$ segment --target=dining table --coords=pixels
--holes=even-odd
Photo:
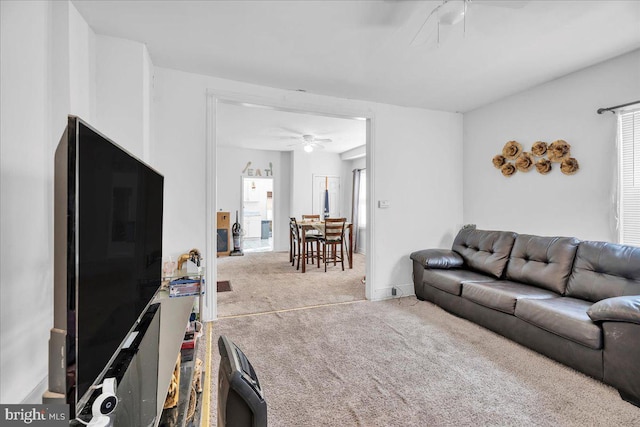
[[[319,232],[319,234],[324,234],[324,221],[315,219],[304,219],[296,221],[300,230],[300,244],[301,256],[303,261],[302,266],[302,273],[306,273],[306,236],[307,232],[315,230]],[[347,255],[349,268],[353,269],[353,225],[350,221],[345,221],[344,226],[345,234],[348,234]],[[290,235],[290,244],[294,244]]]

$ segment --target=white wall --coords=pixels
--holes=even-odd
[[[150,158],[149,152],[151,119],[151,86],[153,79],[153,67],[145,45],[140,43],[119,38],[101,35],[96,35],[96,91],[97,95],[95,127],[101,132],[140,159],[149,162]]]
[[[46,386],[49,329],[52,325],[53,265],[53,153],[66,124],[66,115],[69,110],[69,10],[66,2],[4,2],[0,3],[0,87],[1,99],[0,116],[1,208],[0,278],[0,403],[37,402]]]
[[[293,165],[292,163],[292,180],[291,207],[290,216],[299,218],[304,214],[313,214],[313,175],[341,177],[341,160],[339,154],[319,151],[315,151],[308,153],[300,149],[297,149],[292,152]],[[344,204],[340,193],[340,209],[337,215],[341,217],[345,215]],[[344,182],[340,181],[341,191],[344,186]]]
[[[0,389],[0,403],[19,403],[46,376],[48,327],[52,318],[52,270],[51,223],[43,213],[50,208],[51,166],[47,159],[52,143],[49,114],[49,28],[50,4],[30,1],[28,5],[19,5],[15,2],[0,2],[0,47],[1,63],[0,78],[1,108],[0,113],[1,169],[1,216],[2,236],[0,250],[1,274],[0,299],[0,375],[2,379]]]
[[[247,149],[237,147],[219,146],[217,153],[217,173],[219,179],[217,189],[217,204],[218,210],[227,211],[231,213],[231,223],[235,223],[235,213],[237,209],[242,216],[241,207],[242,193],[241,188],[243,176],[248,176],[248,172],[242,173],[248,162],[252,162],[251,167],[261,169],[263,177],[266,177],[264,171],[271,162],[273,171],[271,177],[274,181],[274,213],[275,217],[274,228],[274,251],[288,251],[289,239],[288,219],[290,208],[290,154],[285,152]]]
[[[462,116],[457,114],[391,106],[382,107],[377,111],[375,170],[367,166],[368,184],[373,180],[376,192],[371,199],[376,206],[379,200],[389,200],[391,208],[385,209],[375,208],[375,222],[373,236],[375,243],[374,257],[377,271],[376,288],[382,288],[378,294],[390,295],[390,285],[411,283],[411,264],[408,257],[411,252],[425,248],[450,247],[462,218],[462,180],[459,163],[462,158]],[[368,245],[367,252],[372,251]],[[371,215],[368,219],[371,226]]]
[[[126,41],[121,52],[108,42],[110,48],[104,55],[125,60],[124,69],[138,68],[140,72],[120,75],[118,82],[101,80],[102,94],[97,93],[96,76],[97,60],[109,61],[96,52],[96,35],[69,1],[0,1],[0,84],[1,102],[0,115],[1,209],[0,278],[0,403],[38,403],[47,384],[49,330],[53,322],[53,172],[54,152],[66,125],[68,114],[78,115],[101,130],[98,120],[98,104],[106,122],[128,108],[142,117],[145,107],[148,111],[147,132],[152,133],[151,90],[140,96],[135,105],[128,104],[131,98],[113,99],[108,91],[121,92],[121,88],[142,87],[145,82],[151,87],[153,67],[149,59],[144,58],[145,46]],[[130,151],[142,155],[141,125],[126,128],[124,133],[110,136]],[[137,58],[128,55],[133,50],[138,50]]]
[[[310,212],[312,201],[311,192],[313,175],[335,175],[341,177],[341,193],[340,197],[341,209],[340,216],[351,217],[351,199],[352,171],[354,167],[362,168],[366,166],[366,158],[344,161],[337,154],[320,152],[306,153],[302,151],[282,152],[246,149],[227,146],[219,146],[217,152],[217,175],[219,179],[217,190],[218,210],[229,211],[234,219],[235,211],[241,209],[241,182],[242,172],[248,161],[252,161],[252,167],[264,169],[272,162],[274,182],[277,220],[274,238],[274,251],[288,251],[288,217],[293,216],[299,217]],[[286,161],[281,159],[286,155]]]
[[[152,130],[153,128],[153,104],[152,100],[153,94],[154,72],[154,67],[146,45],[142,45],[142,51],[140,52],[142,63],[142,68],[139,80],[142,87],[141,110],[142,108],[142,154],[141,159],[147,163],[150,161],[151,143],[152,139],[155,135]]]
[[[204,78],[191,78],[176,80],[162,68],[155,67],[154,119],[156,126],[155,131],[157,138],[150,154],[150,161],[164,176],[163,256],[181,254],[192,248],[199,248],[205,257],[206,244],[205,211],[206,193],[205,171],[206,97],[203,87],[207,86]],[[216,186],[221,187],[229,182],[223,176]]]
[[[68,5],[69,19],[69,55],[68,68],[70,85],[69,89],[70,97],[70,113],[78,116],[92,124],[96,122],[96,35],[79,13],[73,4],[61,2]]]
[[[462,154],[462,116],[458,114],[416,109],[281,90],[236,82],[218,78],[156,67],[156,144],[152,149],[152,161],[166,175],[164,253],[175,253],[191,247],[205,248],[206,220],[205,216],[206,90],[210,89],[222,95],[231,94],[249,99],[256,103],[284,104],[304,110],[340,114],[370,114],[373,118],[374,149],[370,159],[375,165],[373,200],[386,199],[391,201],[392,207],[385,210],[377,209],[374,235],[376,246],[372,268],[374,272],[374,299],[390,296],[391,286],[411,283],[411,266],[408,256],[414,250],[431,247],[450,246],[457,226],[462,223],[462,175],[460,169]],[[302,214],[307,202],[294,200],[291,207],[291,214]],[[219,176],[218,189],[226,178]],[[334,173],[340,174],[340,165]]]
[[[524,233],[573,236],[583,239],[614,241],[616,237],[613,226],[614,205],[612,199],[614,181],[616,118],[613,114],[601,115],[595,114],[597,109],[640,99],[640,51],[635,51],[512,96],[464,115],[464,223],[477,223],[479,228],[509,230]],[[491,158],[500,152],[504,143],[514,139],[518,141],[529,151],[533,142],[540,140],[551,142],[557,139],[563,139],[570,143],[572,155],[579,161],[580,171],[572,176],[563,175],[556,164],[553,171],[545,176],[533,171],[506,178],[492,166]]]

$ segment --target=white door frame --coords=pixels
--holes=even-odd
[[[344,107],[320,105],[311,101],[291,99],[287,97],[265,97],[208,89],[206,96],[206,210],[206,250],[205,254],[207,291],[204,296],[201,311],[201,316],[204,321],[211,321],[217,319],[217,293],[213,291],[217,276],[217,242],[215,238],[217,217],[216,213],[218,209],[216,200],[217,192],[217,110],[220,103],[270,109],[288,112],[313,114],[341,118],[362,119],[366,120],[366,166],[368,170],[367,177],[367,213],[368,225],[366,231],[366,282],[365,295],[367,299],[371,300],[373,296],[373,286],[375,282],[373,257],[375,244],[373,230],[375,226],[374,192],[375,160],[374,156],[375,136],[374,115],[372,111],[358,110]],[[300,94],[295,94],[302,98],[307,97]]]

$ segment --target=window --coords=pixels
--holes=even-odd
[[[620,112],[618,124],[619,140],[619,200],[618,205],[619,227],[619,241],[625,244],[640,245],[640,111]]]

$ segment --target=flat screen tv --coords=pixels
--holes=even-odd
[[[75,116],[69,116],[66,130],[57,148],[55,156],[54,295],[54,327],[51,332],[49,390],[65,394],[72,415],[86,402],[89,389],[102,376],[124,340],[153,298],[161,283],[163,204],[163,176]],[[56,343],[64,347],[63,360],[58,360]],[[66,372],[59,371],[62,365]]]
[[[220,427],[267,427],[267,405],[256,372],[244,353],[230,340],[223,335],[218,339],[218,345],[221,358],[219,367],[218,382],[218,417],[217,422]]]

